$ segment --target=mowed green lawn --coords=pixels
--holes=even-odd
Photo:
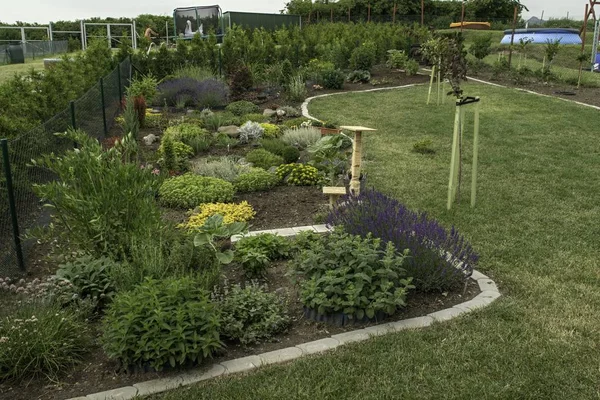
[[[378,132],[365,134],[368,183],[417,209],[426,210],[448,226],[455,225],[466,235],[481,255],[480,270],[496,279],[504,296],[487,309],[424,329],[393,334],[339,349],[330,354],[302,359],[285,365],[265,367],[248,375],[235,375],[153,397],[161,400],[190,399],[567,399],[600,399],[600,141],[598,137],[599,111],[557,100],[481,85],[465,85],[466,94],[482,96],[478,206],[469,208],[470,150],[465,151],[464,182],[461,203],[449,212],[445,210],[454,108],[450,101],[442,106],[425,106],[426,86],[374,93],[341,95],[314,101],[309,108],[312,114],[322,119],[377,128]],[[431,157],[411,152],[413,143],[424,138],[432,138],[437,153]],[[466,145],[469,150],[472,137],[469,125],[466,131]]]
[[[17,73],[20,74],[25,74],[29,72],[32,68],[35,70],[40,70],[44,69],[43,57],[38,59],[32,60],[28,59],[25,64],[14,64],[0,65],[0,84],[1,84],[10,79]]]

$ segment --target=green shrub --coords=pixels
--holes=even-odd
[[[345,78],[344,74],[339,70],[329,70],[323,72],[322,83],[323,81],[323,87],[327,89],[342,89]]]
[[[348,82],[355,83],[366,83],[370,82],[371,78],[371,75],[369,71],[361,70],[356,70],[351,72],[350,72],[346,78]]]
[[[371,42],[365,42],[359,46],[354,49],[351,54],[350,61],[350,66],[352,70],[366,70],[370,71],[376,60],[376,50],[375,45]]]
[[[90,336],[85,322],[69,308],[64,309],[59,306],[48,303],[34,303],[21,305],[14,313],[0,320],[0,381],[8,380],[25,381],[40,377],[56,381],[60,374],[68,372],[69,368],[81,362],[91,343]]]
[[[235,190],[242,193],[247,192],[265,191],[277,185],[280,181],[279,177],[274,173],[265,170],[261,168],[252,168],[248,171],[240,174],[233,182]]]
[[[323,82],[323,78],[324,74],[328,71],[335,70],[335,65],[329,61],[325,61],[317,59],[311,59],[305,69],[305,73],[307,78],[320,84]]]
[[[141,168],[138,164],[123,162],[124,153],[120,145],[105,151],[97,141],[81,131],[72,131],[58,136],[77,142],[80,147],[76,150],[66,151],[60,155],[50,154],[32,162],[36,166],[50,171],[57,179],[44,184],[33,186],[37,196],[52,205],[52,224],[46,229],[49,237],[63,239],[75,248],[96,257],[107,256],[118,261],[127,256],[133,237],[148,236],[163,226],[160,210],[155,200],[160,182],[151,169]]]
[[[229,182],[234,182],[240,175],[249,171],[251,167],[239,163],[235,158],[229,156],[225,156],[215,160],[209,160],[203,159],[192,163],[191,169],[195,174],[222,179]]]
[[[265,233],[265,234],[244,237],[237,242],[236,241],[235,247],[236,253],[240,256],[251,251],[257,251],[265,254],[269,259],[274,260],[285,259],[289,257],[291,253],[291,244],[289,240],[283,237],[273,234],[269,234]]]
[[[123,113],[123,129],[125,134],[132,133],[133,137],[137,138],[139,133],[140,125],[140,118],[138,112],[135,107],[135,102],[134,97],[128,96],[125,101],[125,107]]]
[[[251,102],[244,100],[240,101],[236,101],[231,103],[227,105],[226,110],[230,112],[236,116],[242,116],[244,115],[257,113],[260,111],[260,107]]]
[[[70,282],[73,286],[73,291],[77,298],[83,300],[90,301],[94,308],[101,309],[110,302],[115,293],[115,286],[111,276],[111,271],[116,265],[113,261],[105,257],[96,259],[88,255],[77,258],[70,262],[60,265],[56,273],[56,277]]]
[[[262,123],[261,126],[264,130],[263,137],[266,138],[276,138],[281,135],[281,130],[279,126],[273,124],[267,123]]]
[[[435,151],[432,147],[433,145],[433,141],[429,139],[424,139],[413,144],[413,151],[422,154],[431,154],[435,153]]]
[[[301,251],[310,249],[317,242],[321,240],[322,235],[313,231],[303,231],[294,236],[291,246],[291,251],[293,254],[297,253]]]
[[[266,278],[266,272],[269,266],[271,261],[265,252],[257,250],[249,250],[241,254],[237,254],[236,258],[241,265],[243,270],[246,277],[251,279],[256,278]]]
[[[307,307],[315,310],[322,315],[341,313],[351,319],[373,318],[380,313],[392,315],[400,308],[405,306],[406,295],[411,286],[411,278],[407,278],[403,269],[404,255],[398,255],[394,246],[390,241],[384,249],[380,239],[366,238],[355,236],[336,230],[328,236],[324,236],[309,249],[301,251],[292,262],[292,266],[302,279],[300,283],[300,300]]]
[[[477,60],[482,60],[491,53],[491,49],[492,37],[490,33],[489,35],[475,35],[472,43],[469,49],[469,53],[471,53]]]
[[[272,153],[283,157],[285,163],[292,163],[296,162],[300,158],[300,154],[299,150],[295,147],[289,145],[278,139],[262,139],[260,143],[264,149]]]
[[[208,292],[200,288],[194,279],[187,277],[177,279],[169,278],[158,280],[149,279],[130,292],[119,293],[108,310],[103,326],[102,342],[107,355],[111,358],[116,359],[125,367],[133,366],[142,367],[148,365],[156,370],[161,370],[166,366],[174,367],[200,362],[222,346],[219,336],[219,316],[217,308],[210,302]]]
[[[234,193],[234,189],[232,184],[220,179],[200,176],[188,173],[184,175],[172,178],[165,181],[161,186],[159,190],[160,201],[163,206],[175,208],[188,209],[192,209],[203,203],[220,202],[228,202],[232,201]]]
[[[158,81],[151,75],[143,76],[132,80],[126,91],[127,96],[135,98],[140,96],[144,98],[148,104],[152,104],[152,102],[157,95],[157,91]]]
[[[304,117],[300,117],[298,118],[294,118],[284,121],[283,124],[286,127],[291,129],[294,128],[298,128],[307,123],[311,121],[313,121],[309,119]]]
[[[415,75],[418,73],[419,68],[419,64],[416,60],[412,59],[409,59],[405,64],[404,68],[406,75],[410,76]]]
[[[252,344],[271,339],[276,334],[285,330],[291,320],[286,312],[286,307],[282,300],[276,294],[267,292],[264,288],[255,284],[248,284],[243,289],[238,285],[224,288],[223,292],[219,292],[215,294],[221,313],[221,324],[220,331],[223,336],[231,340],[235,340],[245,344]]]
[[[298,108],[290,106],[282,106],[277,110],[281,110],[285,112],[285,116],[288,117],[292,118],[297,117],[301,117],[302,115],[301,111]]]
[[[192,155],[209,149],[212,141],[212,137],[208,131],[200,127],[199,125],[190,123],[177,124],[166,129],[162,139],[163,141],[167,136],[172,138],[176,142],[181,142],[189,146],[193,151]]]
[[[252,122],[261,123],[261,124],[268,121],[270,119],[269,118],[259,113],[249,113],[251,114],[246,114],[239,118],[243,121],[245,122],[249,121]]]
[[[386,67],[393,69],[404,69],[409,59],[405,52],[401,50],[392,49],[387,51],[388,57],[387,56]]]
[[[232,96],[237,98],[247,91],[251,89],[254,83],[252,74],[249,68],[245,65],[240,65],[231,72],[229,79],[229,84]]]
[[[284,163],[284,161],[282,157],[274,154],[264,149],[256,149],[249,152],[246,156],[246,160],[251,163],[256,167],[261,168],[267,170],[272,167],[276,167]]]
[[[280,165],[276,171],[277,175],[288,185],[301,186],[307,186],[318,185],[323,179],[316,168],[312,166],[304,164],[295,163],[295,164]]]
[[[281,138],[282,141],[289,145],[295,146],[299,148],[304,149],[317,142],[322,136],[320,130],[311,126],[303,127],[285,130]]]

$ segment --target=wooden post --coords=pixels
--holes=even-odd
[[[513,21],[511,39],[509,50],[508,66],[510,70],[512,59],[512,52],[513,48],[516,26],[517,18],[518,8],[515,4],[514,11]]]
[[[424,0],[421,0],[421,26],[425,25],[424,24]]]
[[[431,74],[429,89],[428,93],[427,102],[426,104],[429,105],[430,103],[433,86],[435,74],[436,74],[436,68],[435,63],[432,67]]]
[[[472,171],[471,196],[471,207],[473,208],[476,203],[477,177],[478,161],[478,151],[479,133],[479,129],[480,125],[479,121],[480,103],[477,103],[475,107],[474,124],[473,154]]]
[[[360,178],[361,168],[362,146],[362,132],[375,131],[375,129],[358,126],[341,126],[340,129],[350,131],[355,133],[353,143],[353,147],[351,169],[351,173],[352,175],[350,185],[350,193],[353,195],[358,195],[360,192]]]
[[[371,5],[369,2],[368,7],[368,21],[366,22],[370,22],[371,16]]]
[[[465,8],[465,4],[464,0],[463,0],[462,4],[461,19],[461,34],[463,31],[464,24]]]
[[[330,10],[330,19],[333,24],[333,7],[331,7]]]
[[[351,18],[351,11],[349,6],[348,11],[348,22],[350,22]]]
[[[396,19],[397,5],[398,4],[394,3],[393,14],[393,22],[395,25]]]
[[[459,100],[457,100],[456,103],[455,119],[454,126],[452,147],[450,172],[448,190],[447,209],[450,210],[453,203],[455,199],[455,191],[457,183],[456,168],[458,160],[458,146],[460,123],[461,110],[460,109]]]
[[[438,64],[437,75],[437,104],[439,107],[440,102],[441,88],[441,59]]]
[[[584,19],[581,36],[582,36],[582,44],[581,53],[584,54],[585,50],[586,35],[587,31],[587,26],[589,11],[589,4],[586,4],[585,9]],[[579,90],[582,75],[583,67],[583,60],[581,60],[580,63],[579,68],[578,83],[577,87]],[[592,63],[592,67],[593,69],[593,65]]]

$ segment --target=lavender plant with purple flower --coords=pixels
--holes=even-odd
[[[404,265],[408,276],[412,276],[416,288],[423,291],[446,290],[458,287],[470,276],[478,260],[478,256],[469,243],[453,226],[449,231],[435,220],[428,217],[426,213],[419,213],[410,210],[398,201],[374,190],[366,190],[357,196],[348,195],[340,201],[340,205],[331,211],[327,218],[327,225],[332,226],[343,225],[346,232],[366,237],[369,233],[385,242],[391,241],[399,250],[408,249],[410,253]]]
[[[229,94],[229,90],[226,84],[216,79],[208,79],[201,81],[191,78],[178,78],[167,80],[158,85],[158,93],[157,100],[160,105],[165,103],[170,106],[176,106],[178,102],[181,103],[185,98],[185,106],[204,108],[211,108],[223,106],[227,104]]]

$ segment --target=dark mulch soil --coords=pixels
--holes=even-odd
[[[266,278],[269,290],[277,292],[287,300],[291,323],[286,333],[280,335],[269,342],[248,346],[235,343],[226,343],[226,347],[209,360],[205,361],[201,367],[208,368],[211,364],[246,356],[280,349],[327,337],[331,335],[354,330],[384,322],[389,322],[421,316],[470,300],[480,292],[477,283],[470,280],[464,290],[445,293],[427,293],[411,292],[407,298],[407,306],[392,317],[372,323],[341,327],[314,322],[306,319],[299,301],[298,290],[290,281],[287,274],[289,268],[287,262],[278,262],[270,269]],[[173,376],[179,371],[119,373],[117,363],[108,359],[97,344],[90,352],[84,363],[80,365],[67,375],[62,377],[60,383],[52,383],[40,380],[34,380],[26,384],[12,386],[8,384],[0,385],[0,398],[15,400],[50,399],[61,400],[130,385],[148,380]],[[233,265],[225,268],[224,272],[230,283],[244,283],[243,274],[239,266]],[[99,331],[99,326],[95,324],[94,329]]]
[[[256,210],[256,215],[251,222],[251,230],[260,230],[303,226],[323,223],[322,220],[315,220],[315,217],[323,216],[327,211],[328,200],[322,193],[321,188],[312,186],[308,187],[298,186],[279,186],[269,191],[243,194],[236,195],[235,202],[246,201]]]

